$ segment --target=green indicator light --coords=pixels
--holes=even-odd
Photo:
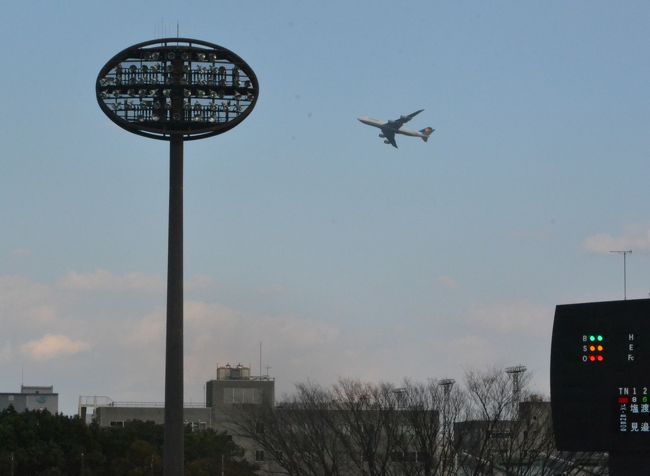
[[[648,396],[643,396],[642,399],[642,403],[648,403]]]
[[[597,338],[597,339],[599,342],[603,340],[603,336],[602,335],[598,335]]]
[[[595,336],[591,335],[590,334],[589,339],[591,342],[595,341]]]

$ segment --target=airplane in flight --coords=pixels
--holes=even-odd
[[[386,121],[382,121],[366,117],[361,117],[357,119],[364,124],[376,127],[381,130],[379,137],[384,139],[384,143],[393,145],[397,149],[397,145],[395,139],[395,134],[399,134],[421,138],[425,143],[429,136],[435,129],[427,127],[419,131],[415,131],[401,128],[403,125],[411,120],[415,116],[423,111],[422,109],[405,116],[403,114],[399,119]]]

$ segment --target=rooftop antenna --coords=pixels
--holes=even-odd
[[[260,341],[259,344],[259,370],[260,368],[259,375],[259,380],[262,380],[262,341]]]
[[[176,24],[177,28],[176,27],[177,38],[179,38],[180,37],[179,32],[179,22],[177,19],[177,26]]]
[[[623,273],[624,281],[624,300],[626,300],[626,258],[627,254],[631,254],[633,250],[611,250],[610,253],[615,253],[624,255],[623,256]]]

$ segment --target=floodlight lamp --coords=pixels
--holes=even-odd
[[[254,72],[240,57],[225,48],[203,41],[181,38],[169,38],[137,44],[120,52],[103,67],[98,76],[96,86],[97,100],[103,111],[119,126],[130,131],[147,137],[168,140],[175,134],[181,134],[184,140],[191,140],[223,133],[239,124],[249,115],[256,103],[258,95],[258,83]],[[227,113],[222,115],[206,114],[208,97],[214,102],[220,100],[220,109]],[[202,112],[198,116],[192,108],[197,101]],[[153,98],[161,98],[161,104],[150,104]],[[155,113],[139,113],[154,107]],[[123,90],[121,84],[129,84],[128,89]],[[130,98],[128,103],[119,101]],[[184,112],[189,108],[193,113]]]

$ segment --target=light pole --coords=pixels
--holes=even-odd
[[[101,69],[96,82],[96,93],[99,106],[113,122],[130,132],[154,139],[170,141],[170,178],[168,248],[165,387],[165,414],[163,460],[163,476],[182,476],[184,472],[183,451],[183,144],[185,140],[194,140],[221,134],[241,123],[251,112],[257,101],[259,89],[257,79],[252,69],[239,56],[220,46],[203,41],[184,38],[166,38],[139,43],[118,53]]]
[[[633,250],[613,250],[609,252],[612,253],[623,254],[623,262],[624,292],[624,300],[626,300],[626,258],[627,254],[631,254]]]
[[[519,405],[521,398],[521,381],[520,376],[527,370],[526,366],[522,365],[515,365],[517,366],[507,367],[504,371],[512,378],[512,415],[514,419],[518,419]]]

